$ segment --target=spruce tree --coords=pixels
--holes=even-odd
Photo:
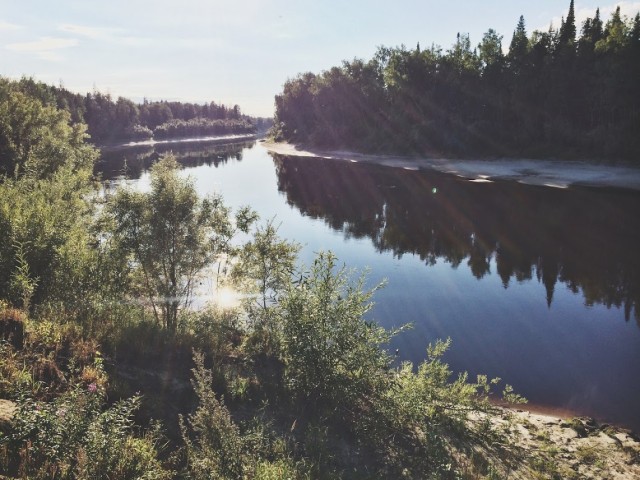
[[[575,43],[576,33],[575,17],[574,4],[574,0],[571,0],[568,14],[566,20],[562,24],[560,31],[560,45],[566,45]]]
[[[517,26],[512,38],[508,54],[508,58],[512,71],[517,74],[521,73],[522,69],[524,66],[529,47],[529,43],[525,27],[524,17],[521,15]]]
[[[591,25],[591,34],[593,39],[594,45],[598,41],[603,37],[603,25],[602,21],[600,17],[600,11],[597,7],[596,14]]]

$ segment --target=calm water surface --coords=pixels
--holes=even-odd
[[[453,344],[445,359],[454,370],[500,377],[538,406],[569,410],[640,429],[640,192],[585,188],[557,189],[504,182],[477,184],[443,174],[318,159],[272,156],[257,143],[236,144],[195,144],[155,147],[175,152],[202,194],[220,192],[230,206],[251,205],[263,219],[276,218],[281,236],[302,243],[301,260],[308,264],[319,250],[332,250],[348,267],[369,268],[371,286],[384,279],[388,285],[377,293],[371,317],[387,328],[413,322],[414,328],[398,337],[391,347],[400,349],[400,358],[418,362],[424,358],[426,345],[438,338],[452,337]],[[117,176],[126,165],[127,174],[143,189],[149,182],[147,169],[162,151],[147,147],[106,153],[100,168],[106,178]]]

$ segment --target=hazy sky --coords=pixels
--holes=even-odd
[[[319,72],[347,59],[372,57],[378,45],[415,47],[417,41],[425,48],[433,43],[448,49],[454,41],[458,32],[469,33],[475,46],[489,27],[504,35],[503,43],[507,46],[520,15],[524,15],[528,31],[547,28],[552,21],[557,27],[568,8],[569,0],[459,0],[455,1],[409,0],[157,0],[153,1],[131,0],[0,0],[0,75],[18,78],[25,75],[83,93],[95,89],[139,101],[143,98],[202,102],[211,100],[226,104],[239,104],[244,113],[271,117],[273,110],[273,98],[280,90],[285,80],[303,71]],[[618,3],[629,17],[640,10],[640,2],[601,3],[586,0],[575,2],[578,20],[593,14],[599,5],[605,20]]]

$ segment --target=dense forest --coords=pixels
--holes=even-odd
[[[111,95],[96,91],[84,95],[71,92],[63,87],[48,85],[30,78],[13,81],[0,77],[0,83],[11,89],[18,91],[47,105],[68,112],[72,123],[87,125],[87,132],[94,144],[101,145],[124,141],[171,138],[253,133],[267,130],[271,125],[271,120],[242,114],[239,105],[227,106],[213,102],[201,104],[172,101],[149,101],[145,99],[141,105],[121,96],[114,100]]]
[[[458,34],[455,42],[446,52],[436,45],[429,48],[380,47],[372,59],[347,61],[319,74],[305,73],[287,81],[281,94],[276,96],[276,139],[331,148],[342,147],[363,151],[462,156],[466,155],[630,159],[640,159],[640,13],[631,20],[622,16],[619,8],[607,19],[601,19],[599,11],[577,26],[573,0],[559,27],[527,34],[525,19],[521,16],[505,54],[502,35],[490,28],[475,48],[467,34]]]

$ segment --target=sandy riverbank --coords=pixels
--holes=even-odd
[[[283,155],[303,157],[315,157],[356,162],[364,162],[405,169],[429,169],[462,177],[475,182],[489,182],[495,180],[511,180],[526,184],[550,186],[560,188],[566,188],[572,185],[623,188],[640,190],[640,168],[628,165],[608,165],[589,162],[557,160],[509,159],[474,160],[470,159],[446,159],[366,154],[337,150],[324,150],[308,147],[301,147],[286,143],[277,143],[266,141],[260,144],[269,151]]]
[[[584,479],[613,479],[620,480],[640,478],[640,440],[637,435],[630,431],[605,424],[599,424],[592,419],[585,417],[568,419],[525,411],[505,408],[490,419],[495,426],[506,428],[508,444],[476,452],[501,474],[500,478],[519,479],[542,478]],[[482,417],[478,417],[475,421],[482,421]]]
[[[146,147],[150,146],[176,144],[199,143],[210,143],[240,141],[250,141],[258,138],[259,134],[230,134],[228,135],[193,137],[162,139],[158,140],[152,139],[141,141],[134,141],[123,143],[119,143],[111,145],[105,145],[98,147],[102,150],[108,151],[125,149],[139,147]]]

